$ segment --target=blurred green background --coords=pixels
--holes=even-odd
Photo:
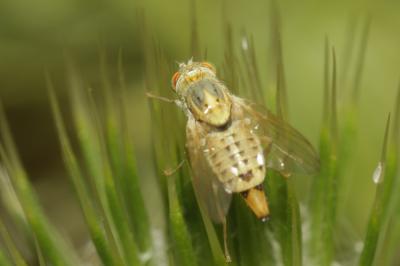
[[[65,67],[66,57],[72,56],[78,63],[80,74],[94,91],[98,90],[101,79],[99,68],[99,50],[106,50],[108,58],[108,66],[112,74],[117,75],[118,52],[122,50],[122,58],[130,89],[136,101],[132,103],[132,123],[138,124],[135,138],[139,169],[145,193],[150,193],[154,185],[150,151],[151,145],[149,116],[143,83],[143,57],[140,47],[141,34],[138,25],[138,10],[143,10],[150,36],[176,61],[186,61],[191,57],[190,50],[191,1],[176,0],[166,1],[157,0],[137,1],[117,0],[113,1],[45,0],[30,1],[16,0],[1,0],[0,5],[0,98],[4,103],[11,127],[24,163],[52,220],[69,234],[73,235],[77,245],[82,245],[86,238],[79,210],[65,173],[50,110],[45,86],[44,71],[50,71],[63,106],[68,109],[67,82]],[[372,18],[368,37],[367,50],[360,87],[360,106],[357,142],[353,153],[354,161],[345,177],[351,181],[345,207],[339,214],[345,223],[352,228],[355,238],[362,239],[375,189],[372,180],[372,174],[379,159],[386,116],[393,109],[397,86],[400,76],[400,1],[310,1],[279,1],[282,24],[282,40],[289,101],[289,114],[291,123],[309,138],[313,144],[317,144],[321,119],[322,102],[324,41],[326,36],[337,50],[339,81],[344,80],[352,74],[354,56],[358,52],[362,27],[368,17]],[[267,65],[270,24],[270,5],[268,1],[225,1],[204,0],[196,2],[199,36],[202,50],[207,49],[208,60],[220,67],[224,54],[224,23],[229,22],[232,26],[235,42],[240,46],[241,34],[245,32],[253,37],[258,62],[261,67]],[[339,82],[339,101],[345,96],[351,83]],[[308,197],[302,192],[309,180],[297,180],[300,200]],[[261,73],[263,84],[268,86],[268,73]],[[153,197],[149,197],[149,207],[158,205]],[[353,49],[353,58],[348,53],[349,49]],[[165,84],[165,90],[170,90],[170,84]]]

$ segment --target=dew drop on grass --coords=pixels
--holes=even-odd
[[[241,43],[243,51],[244,50],[248,50],[249,45],[248,44],[247,38],[245,37],[243,37]]]
[[[382,182],[383,178],[383,172],[384,166],[382,162],[379,162],[375,170],[374,171],[373,175],[372,179],[373,177],[373,182],[376,184],[378,184]]]
[[[362,251],[364,246],[364,242],[363,241],[359,241],[354,244],[354,248],[355,252],[360,254]]]

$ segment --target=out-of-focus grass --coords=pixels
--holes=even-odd
[[[11,135],[2,106],[0,106],[0,127],[3,144],[0,145],[0,151],[1,161],[5,166],[10,175],[13,187],[21,204],[23,212],[30,229],[33,233],[34,237],[38,244],[39,248],[46,251],[45,253],[49,262],[55,265],[72,265],[76,259],[68,246],[59,235],[49,222],[42,210],[30,183],[29,183],[27,174],[23,168],[14,144]]]
[[[9,261],[1,249],[0,252],[0,264],[6,266],[10,266],[12,265],[10,261]]]
[[[47,75],[50,103],[65,165],[76,193],[97,258],[105,265],[225,265],[221,226],[212,224],[192,188],[190,168],[187,162],[170,176],[165,176],[164,170],[173,169],[185,159],[185,116],[174,104],[148,99],[151,114],[153,162],[160,191],[154,190],[166,203],[166,209],[145,209],[145,200],[155,195],[142,195],[132,141],[137,125],[131,123],[128,112],[129,102],[123,67],[123,52],[120,53],[117,75],[118,82],[113,82],[107,65],[105,52],[100,50],[101,93],[96,94],[79,74],[77,65],[69,61],[67,68],[70,94],[70,111],[73,117],[75,134],[80,148],[79,152],[74,149],[49,75]],[[236,194],[228,215],[228,245],[234,265],[331,265],[335,263],[342,265],[380,265],[380,258],[389,264],[394,258],[400,239],[399,213],[400,199],[396,192],[400,183],[397,172],[399,136],[399,99],[394,114],[393,138],[389,138],[389,120],[387,124],[380,163],[382,171],[370,217],[362,252],[350,252],[350,257],[343,259],[337,239],[346,237],[338,226],[337,207],[343,196],[340,192],[348,183],[342,177],[354,159],[351,148],[357,137],[358,100],[367,47],[369,26],[369,19],[362,30],[360,47],[355,62],[354,76],[348,76],[347,106],[339,104],[337,94],[339,83],[337,77],[341,67],[329,42],[325,41],[324,72],[323,122],[320,131],[319,151],[321,163],[321,172],[312,178],[309,201],[302,204],[302,214],[292,178],[307,178],[296,175],[287,179],[272,171],[267,174],[265,189],[270,203],[271,219],[267,224],[257,220]],[[276,3],[272,3],[270,44],[268,54],[275,54],[267,68],[260,67],[256,44],[250,34],[240,32],[241,43],[236,43],[234,36],[237,32],[225,17],[224,58],[222,62],[213,62],[218,66],[218,74],[235,94],[261,104],[267,104],[282,119],[290,121],[289,99],[291,94],[287,83],[280,15]],[[33,240],[32,249],[36,254],[40,265],[81,265],[84,261],[69,246],[44,215],[18,156],[3,111],[0,111],[0,162],[10,177],[12,186],[1,187],[2,193],[15,189],[15,199],[22,207],[22,220]],[[169,88],[171,76],[177,67],[174,58],[169,58],[146,25],[142,11],[140,11],[139,31],[142,38],[141,46],[145,61],[143,74],[145,90],[169,98],[175,97]],[[0,234],[6,245],[6,252],[0,251],[0,264],[25,265],[25,260],[1,221]],[[184,56],[205,61],[205,47],[201,46],[194,4],[191,8],[191,53]],[[154,236],[149,217],[156,213],[168,224],[165,234],[166,244]],[[266,73],[273,73],[265,85],[262,76]],[[166,254],[161,260],[155,254],[161,251]],[[350,246],[355,245],[355,239],[347,238]],[[18,216],[11,213],[11,218],[16,220]],[[365,182],[373,182],[367,176]]]

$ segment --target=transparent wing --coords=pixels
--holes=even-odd
[[[238,102],[241,106],[245,113],[244,115],[251,119],[254,131],[259,135],[264,145],[266,162],[267,167],[274,169],[287,176],[293,173],[312,175],[318,172],[320,167],[319,157],[310,142],[300,133],[286,122],[276,116],[267,109],[246,102],[242,99],[238,98]]]
[[[193,185],[197,195],[198,199],[206,209],[207,213],[213,222],[218,223],[222,223],[224,220],[230,206],[232,195],[225,190],[223,184],[218,179],[211,169],[204,155],[204,149],[201,144],[202,135],[199,127],[193,119],[189,119],[186,130],[187,138],[187,147],[192,173],[192,177]]]

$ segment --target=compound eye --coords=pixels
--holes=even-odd
[[[174,74],[172,77],[171,81],[173,89],[175,90],[176,88],[177,81],[178,81],[180,77],[180,73],[179,71],[175,73]]]
[[[201,62],[201,66],[205,67],[209,69],[214,73],[216,73],[216,71],[215,67],[211,64],[207,62]]]

